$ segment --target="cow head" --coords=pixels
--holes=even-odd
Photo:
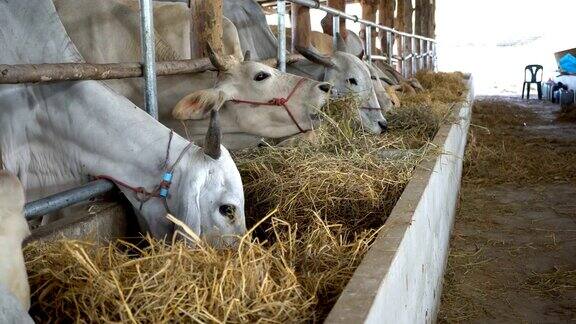
[[[226,115],[226,120],[234,120],[235,132],[251,134],[271,138],[277,138],[289,136],[312,129],[316,126],[320,119],[319,109],[326,103],[331,88],[330,84],[311,80],[281,72],[265,64],[250,61],[250,55],[248,51],[243,62],[226,62],[209,48],[210,59],[219,72],[214,87],[210,89],[197,91],[183,98],[176,106],[173,111],[173,115],[176,119],[185,120],[198,120],[207,118],[211,110],[219,110]],[[278,98],[288,99],[283,105],[266,104],[272,101],[279,103]]]
[[[383,81],[382,81],[380,77],[381,73],[376,67],[369,63],[365,63],[369,70],[372,82],[376,95],[378,101],[381,108],[383,112],[388,112],[393,106],[392,101],[386,89],[387,84]]]
[[[212,109],[210,113],[210,123],[203,148],[192,146],[185,154],[174,170],[172,183],[166,204],[158,200],[144,204],[139,213],[146,229],[156,237],[172,237],[175,229],[173,223],[164,217],[158,217],[158,215],[165,215],[167,211],[184,223],[197,234],[213,246],[218,247],[228,246],[236,244],[239,236],[245,235],[246,230],[244,208],[244,198],[242,182],[239,172],[229,153],[221,144],[221,134],[219,122],[218,111]]]
[[[326,67],[324,80],[333,84],[333,95],[338,96],[345,96],[349,94],[359,95],[361,99],[361,105],[358,116],[364,129],[371,133],[378,134],[387,131],[387,123],[382,113],[371,78],[367,65],[358,57],[346,52],[346,48],[345,41],[339,36],[338,47],[330,57],[326,57],[319,54],[312,48],[296,48],[302,55],[311,61],[322,65]]]

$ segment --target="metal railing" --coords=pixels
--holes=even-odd
[[[407,65],[410,61],[413,72],[426,67],[436,71],[436,42],[434,39],[422,36],[412,33],[401,32],[389,27],[383,26],[370,21],[361,19],[357,16],[348,14],[330,7],[323,5],[317,0],[277,0],[278,30],[278,62],[285,62],[286,51],[281,49],[286,49],[285,24],[285,2],[288,1],[292,3],[323,11],[333,16],[333,41],[335,46],[337,39],[337,35],[340,30],[340,19],[343,18],[366,26],[365,36],[365,50],[366,60],[370,62],[375,58],[385,60],[391,65],[395,62],[400,62],[402,72],[406,77]],[[386,32],[387,43],[386,56],[372,56],[372,28]],[[398,51],[399,55],[394,55],[394,44],[393,39],[395,35],[399,38]],[[408,54],[404,50],[404,45],[406,41],[410,41],[411,45]],[[420,51],[416,54],[415,49],[416,40],[420,42]],[[280,70],[285,71],[285,66],[280,65]]]

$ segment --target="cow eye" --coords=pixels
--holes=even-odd
[[[356,79],[354,78],[349,78],[347,81],[348,83],[354,85],[358,85],[358,83]]]
[[[219,208],[219,210],[220,214],[230,219],[230,220],[234,220],[236,212],[236,208],[232,205],[221,205]]]
[[[270,74],[266,72],[261,71],[254,76],[254,80],[257,81],[262,81],[270,77]]]

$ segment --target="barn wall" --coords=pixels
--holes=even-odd
[[[469,92],[467,100],[460,107],[457,122],[441,128],[434,141],[443,151],[435,160],[422,162],[415,173],[375,242],[350,281],[325,323],[412,323],[435,322],[440,298],[448,252],[450,234],[453,226],[460,186],[463,158],[471,115],[471,107],[474,96],[471,77],[468,82]]]

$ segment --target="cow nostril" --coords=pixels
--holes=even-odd
[[[323,83],[319,85],[320,90],[326,93],[330,93],[329,92],[331,88],[331,85],[328,83]]]
[[[385,133],[388,129],[388,126],[386,121],[378,121],[378,125],[379,125],[381,129],[381,133]]]

